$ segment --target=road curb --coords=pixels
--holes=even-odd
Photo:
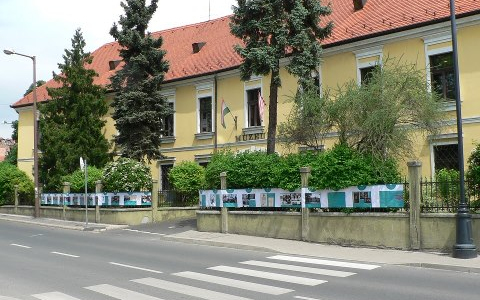
[[[128,228],[128,225],[104,225],[106,224],[98,225],[90,225],[89,227],[85,227],[84,224],[71,224],[71,225],[55,223],[41,222],[36,221],[32,219],[28,220],[24,220],[15,218],[3,217],[5,216],[1,217],[0,216],[0,220],[3,220],[15,222],[27,224],[32,224],[44,227],[58,228],[71,230],[84,231],[90,231],[97,232],[109,230]]]
[[[281,253],[281,252],[265,247],[256,246],[240,244],[221,242],[217,241],[197,239],[191,238],[176,237],[170,236],[164,236],[160,238],[166,241],[179,242],[189,244],[193,244],[207,246],[211,246],[229,248],[243,250],[257,251],[277,253]]]
[[[454,271],[468,273],[473,273],[480,274],[480,268],[468,267],[452,265],[435,264],[431,263],[407,263],[403,264],[397,264],[400,265],[411,267],[415,267],[433,269],[439,270]]]

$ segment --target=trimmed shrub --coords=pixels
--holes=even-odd
[[[175,166],[170,170],[169,175],[169,179],[172,186],[174,190],[182,194],[183,198],[183,202],[197,202],[198,195],[198,191],[205,188],[205,169],[201,166],[194,162],[188,161],[184,161],[179,164]]]
[[[151,191],[152,187],[152,179],[149,167],[135,160],[127,158],[121,158],[116,161],[108,163],[104,168],[102,177],[102,181],[104,186],[104,191],[113,192],[128,192]]]
[[[15,166],[11,164],[4,162],[0,162],[0,205],[14,204],[15,196],[15,185],[19,185],[19,203],[29,205],[33,205],[34,197],[34,185],[31,179],[27,175],[27,174],[19,169]]]
[[[447,207],[457,207],[459,202],[460,194],[459,184],[460,180],[459,171],[451,169],[442,169],[437,171],[435,176],[436,180],[437,188],[438,195]]]
[[[471,196],[477,200],[472,204],[476,207],[480,207],[480,143],[475,146],[468,159],[468,169],[466,173],[466,177],[468,184],[468,191]]]
[[[312,171],[309,186],[318,189],[331,189],[336,190],[351,186],[396,183],[402,180],[397,165],[394,160],[379,160],[370,155],[361,154],[355,150],[343,145],[338,145],[333,148],[324,152],[291,154],[281,157],[275,154],[269,155],[264,152],[247,152],[235,154],[229,151],[219,152],[213,155],[211,163],[206,167],[206,175],[207,189],[220,189],[219,173],[227,171],[227,188],[253,188],[278,187],[287,190],[294,190],[300,188],[301,182],[299,171],[301,167],[310,166]]]
[[[78,169],[78,170],[66,176],[62,177],[63,182],[69,182],[71,185],[71,192],[76,193],[84,192],[85,180],[85,176],[84,171]],[[88,177],[87,188],[88,192],[95,192],[96,181],[102,180],[103,170],[99,169],[94,166],[87,166],[87,173]],[[58,191],[62,191],[61,187]]]

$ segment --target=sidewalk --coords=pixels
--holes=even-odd
[[[450,254],[430,252],[420,252],[384,249],[348,247],[311,243],[299,241],[268,238],[231,234],[227,234],[208,232],[201,232],[193,230],[188,230],[181,233],[162,235],[161,239],[170,241],[248,250],[270,251],[278,253],[334,259],[358,261],[391,265],[400,265],[467,272],[480,273],[480,256],[473,259],[460,259],[452,258]],[[30,217],[15,215],[0,214],[0,219],[37,225],[76,230],[84,230],[85,223],[42,218],[36,219]],[[107,230],[127,228],[129,226],[123,225],[100,224],[94,223],[89,225],[88,230],[102,231]]]

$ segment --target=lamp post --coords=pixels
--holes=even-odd
[[[39,187],[38,170],[38,134],[37,111],[37,104],[36,81],[36,56],[31,56],[23,54],[10,50],[2,50],[7,55],[16,55],[26,57],[32,59],[33,65],[33,120],[34,142],[33,148],[34,180],[34,190],[35,188],[34,195],[34,202],[35,208],[34,215],[37,219],[40,215]]]
[[[460,196],[458,210],[456,216],[456,243],[453,248],[453,257],[466,259],[471,258],[475,258],[477,255],[476,247],[473,243],[472,232],[471,215],[469,212],[465,197],[464,166],[463,139],[462,122],[459,75],[458,62],[457,37],[455,10],[455,0],[450,0],[451,31],[452,35],[453,65],[454,65],[456,90],[456,111],[457,125],[459,166],[460,186]]]

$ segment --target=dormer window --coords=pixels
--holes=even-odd
[[[193,43],[192,45],[193,53],[197,53],[200,52],[200,51],[203,47],[204,46],[206,45],[206,42],[196,42],[198,43]]]

